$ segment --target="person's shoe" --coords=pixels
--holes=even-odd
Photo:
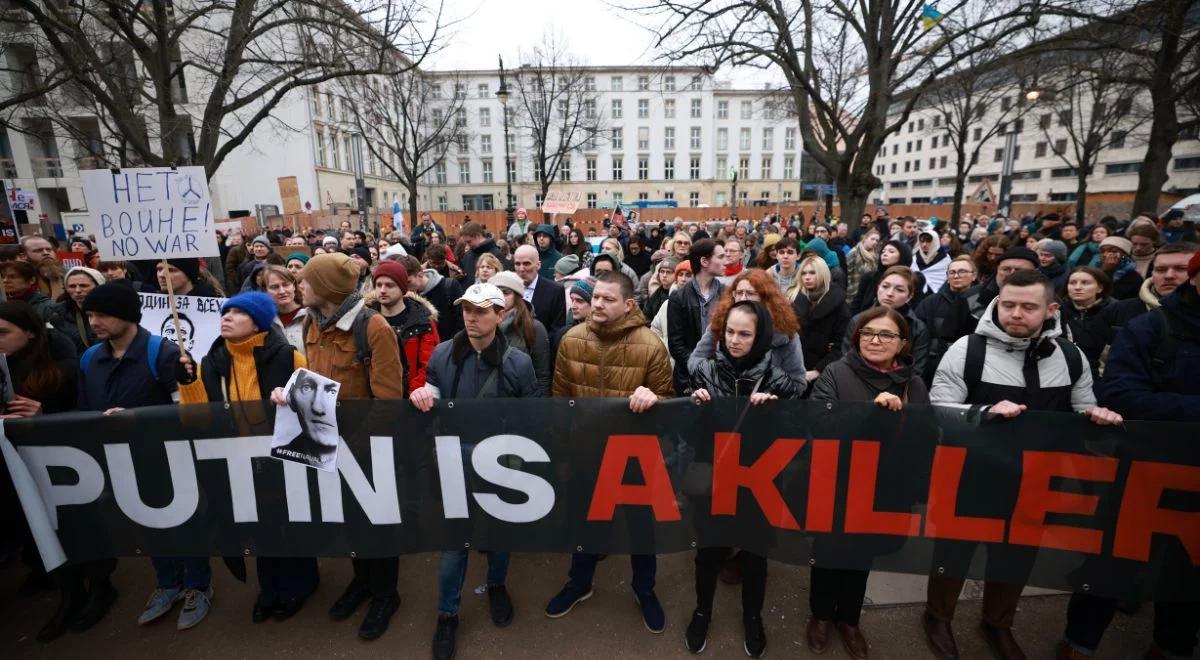
[[[434,638],[432,644],[433,657],[437,660],[450,660],[455,657],[456,647],[456,634],[459,620],[457,615],[451,616],[439,614]]]
[[[183,596],[183,590],[177,587],[165,588],[155,588],[148,599],[137,621],[139,625],[146,625],[160,618],[170,612],[174,606]]]
[[[299,612],[302,608],[307,598],[297,596],[280,598],[274,606],[271,616],[277,621],[284,621],[290,618]]]
[[[739,555],[736,551],[733,555],[727,558],[722,562],[719,574],[720,581],[726,584],[733,585],[741,584],[742,580],[742,576],[741,563]]]
[[[640,594],[635,592],[635,601],[641,610],[645,627],[652,633],[657,634],[661,634],[665,628],[665,613],[655,593],[651,590]]]
[[[867,660],[869,656],[869,646],[862,633],[860,626],[843,623],[837,623],[836,627],[843,641],[844,647],[848,654],[856,660]]]
[[[370,589],[366,586],[352,582],[330,608],[329,613],[330,617],[337,622],[351,617],[359,607],[371,597]]]
[[[29,573],[18,587],[17,591],[17,595],[21,597],[32,597],[43,591],[48,591],[54,589],[55,585],[53,581],[47,573],[40,571]]]
[[[62,592],[58,607],[54,615],[38,632],[37,639],[42,642],[49,642],[55,640],[67,631],[72,620],[79,614],[85,603],[85,594],[81,591]]]
[[[385,633],[389,625],[390,620],[399,607],[401,598],[397,595],[372,598],[366,617],[360,627],[358,634],[359,638],[368,641],[377,639]]]
[[[499,585],[495,586],[489,586],[487,590],[489,605],[489,609],[492,621],[496,626],[501,627],[507,626],[512,622],[514,614],[514,609],[512,601],[504,585]]]
[[[766,649],[766,640],[765,631],[761,617],[762,616],[744,617],[744,649],[747,655],[752,658],[758,658],[762,657]]]
[[[1065,639],[1059,641],[1057,645],[1055,654],[1056,660],[1091,660],[1091,656],[1076,649],[1068,643]]]
[[[957,647],[950,622],[944,621],[933,616],[927,610],[923,615],[923,625],[926,639],[935,656],[941,660],[958,660],[958,655]]]
[[[818,655],[822,654],[828,650],[829,642],[833,627],[832,621],[819,619],[811,616],[806,627],[806,641],[808,649],[811,653]]]
[[[71,620],[69,627],[72,632],[79,633],[87,630],[103,619],[117,598],[117,591],[108,579],[94,580],[93,581],[84,605],[75,618]]]
[[[690,621],[685,632],[685,645],[689,652],[693,654],[698,654],[704,651],[710,622],[710,615],[706,615],[697,608],[693,613]]]
[[[256,624],[266,622],[272,615],[278,602],[277,597],[271,594],[261,593],[256,597],[252,612],[252,622]]]
[[[981,627],[989,646],[997,656],[1004,660],[1025,660],[1026,656],[1009,628],[1001,628],[989,625],[985,622],[981,622]]]
[[[183,597],[184,604],[178,619],[177,630],[187,630],[199,625],[207,615],[211,606],[211,600],[214,593],[212,585],[203,591],[196,589],[185,589]]]
[[[546,608],[545,613],[548,618],[559,618],[565,616],[578,604],[592,597],[594,592],[589,585],[586,590],[582,590],[568,582],[560,592],[550,600]]]

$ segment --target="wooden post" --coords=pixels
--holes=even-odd
[[[169,305],[176,334],[176,340],[179,346],[181,352],[186,352],[185,345],[181,330],[181,326],[178,315],[176,299],[170,274],[170,266],[166,258],[161,259],[161,265],[164,269],[168,295],[169,299]]]

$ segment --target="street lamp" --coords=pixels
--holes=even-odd
[[[505,206],[507,223],[510,227],[514,221],[514,214],[510,163],[509,144],[509,126],[507,108],[507,103],[509,96],[509,91],[507,87],[502,57],[498,55],[500,74],[500,86],[496,94],[502,105],[504,136],[505,169],[506,189],[506,202]]]
[[[1006,218],[1011,216],[1011,205],[1013,174],[1017,136],[1017,119],[1006,126],[1003,164],[1002,168],[998,210],[1002,212]],[[1031,103],[1036,103],[1040,96],[1040,90],[1034,88],[1026,92],[1025,99]]]
[[[737,187],[738,171],[735,166],[731,166],[728,173],[731,183],[731,199],[730,204],[731,208],[730,217],[735,218],[737,217],[736,206],[737,208]]]

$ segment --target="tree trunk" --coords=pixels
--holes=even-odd
[[[1168,179],[1168,169],[1172,155],[1172,148],[1178,137],[1179,128],[1176,104],[1168,98],[1170,89],[1168,85],[1167,91],[1163,93],[1156,89],[1150,94],[1153,100],[1152,121],[1147,141],[1147,147],[1138,178],[1138,185],[1133,204],[1132,211],[1134,215],[1143,211],[1157,212],[1160,194]]]
[[[1081,167],[1077,171],[1077,184],[1075,214],[1075,221],[1081,229],[1084,225],[1086,207],[1087,185],[1087,168]]]
[[[967,172],[963,171],[956,174],[953,204],[951,216],[951,227],[956,229],[961,217]]]
[[[418,223],[418,197],[417,192],[418,188],[415,180],[406,183],[406,188],[409,194],[408,206],[409,208],[409,218],[410,228],[409,235],[411,235],[411,231],[417,227]]]

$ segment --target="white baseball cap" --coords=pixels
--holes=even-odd
[[[458,305],[465,301],[470,303],[478,307],[487,308],[494,306],[505,308],[505,297],[499,288],[493,284],[483,283],[477,283],[470,286],[466,291],[463,296],[455,300],[453,304]]]
[[[409,255],[403,245],[399,243],[396,243],[389,246],[384,253],[383,258],[387,258],[407,256]]]

